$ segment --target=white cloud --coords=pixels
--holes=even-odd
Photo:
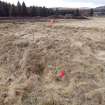
[[[73,7],[71,8],[76,7],[93,7],[98,6],[96,4],[98,3],[96,2],[100,0],[95,1],[97,0],[92,0],[94,1],[90,0],[18,0],[20,1],[20,2],[25,1],[26,5],[28,6],[32,5],[39,6],[54,7]],[[19,1],[17,0],[4,0],[5,1],[10,2],[15,4]],[[105,0],[101,0],[99,1],[103,1]]]

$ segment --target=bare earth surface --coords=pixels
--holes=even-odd
[[[54,23],[53,27],[49,27],[48,22],[16,22],[0,23],[0,105],[105,105],[105,18],[93,18],[89,20],[59,20]],[[61,67],[61,69],[65,71],[65,76],[63,79],[59,79],[57,74],[54,71],[56,67]],[[48,65],[52,65],[49,67]]]

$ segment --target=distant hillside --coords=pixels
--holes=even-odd
[[[74,9],[84,10],[91,9],[87,7],[77,8],[73,8],[61,7],[54,7],[56,8],[52,8],[50,9],[57,10],[55,9],[60,10],[76,10]]]
[[[105,6],[99,6],[101,7],[96,7],[95,10],[105,10]]]
[[[97,16],[105,16],[105,6],[102,6],[94,8],[94,15]]]

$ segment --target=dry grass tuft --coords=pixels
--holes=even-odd
[[[59,22],[55,22],[52,28],[48,27],[46,22],[36,22],[34,23],[28,22],[21,24],[17,22],[13,23],[1,23],[0,26],[0,105],[105,105],[105,75],[105,33],[105,22],[101,18],[99,19],[73,21],[75,20],[59,20]],[[59,79],[57,74],[54,71],[56,67],[61,67],[61,70],[65,70],[65,79]],[[52,64],[52,68],[48,68],[48,64]],[[33,41],[33,33],[34,35],[34,44]]]

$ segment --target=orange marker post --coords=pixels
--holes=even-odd
[[[48,25],[49,27],[53,27],[54,23],[54,21],[55,20],[51,19]]]

